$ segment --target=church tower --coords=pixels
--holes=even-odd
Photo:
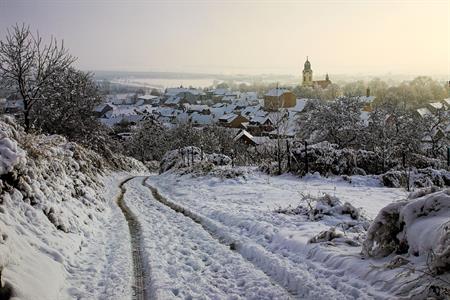
[[[311,65],[307,57],[305,64],[304,62],[303,76],[303,80],[302,85],[305,86],[312,86],[313,84],[313,72],[311,68]]]

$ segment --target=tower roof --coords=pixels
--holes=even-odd
[[[305,70],[309,70],[311,69],[311,65],[309,61],[308,57],[308,55],[304,64],[304,68]]]

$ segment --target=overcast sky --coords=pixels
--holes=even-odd
[[[384,74],[390,72],[397,74],[450,74],[450,0],[424,0],[394,1],[357,0],[323,1],[303,0],[185,0],[149,1],[139,0],[84,0],[80,1],[58,0],[51,1],[37,0],[0,0],[0,38],[4,37],[7,27],[24,21],[45,36],[52,34],[65,41],[72,54],[78,57],[78,66],[85,70],[169,71],[228,73],[273,73],[298,74],[301,70],[305,57],[309,55],[314,73],[357,74]]]

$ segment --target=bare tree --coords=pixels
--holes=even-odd
[[[363,125],[360,115],[363,104],[356,98],[343,97],[330,102],[320,101],[311,102],[308,113],[302,115],[299,119],[299,124],[302,129],[299,136],[300,138],[315,142],[327,141],[331,143],[336,144],[341,148],[351,147],[357,145]]]
[[[282,108],[274,112],[271,112],[269,116],[273,124],[273,128],[274,128],[273,132],[276,136],[276,142],[275,147],[278,166],[278,174],[280,175],[282,172],[283,153],[284,149],[284,141],[288,135],[289,123],[289,113],[286,109]]]
[[[97,139],[101,124],[93,112],[96,105],[100,104],[102,100],[100,93],[93,79],[91,74],[80,71],[71,67],[66,69],[62,69],[54,73],[50,78],[51,80],[42,89],[41,95],[46,99],[44,104],[34,106],[32,110],[34,127],[44,132],[52,134],[61,134],[67,137],[71,140],[90,146],[93,140]]]
[[[42,93],[43,88],[48,84],[54,74],[60,70],[68,68],[76,59],[68,53],[64,46],[63,42],[59,43],[54,37],[51,37],[49,42],[45,45],[39,33],[33,34],[29,26],[16,24],[8,30],[4,41],[0,41],[0,76],[4,85],[9,88],[15,91],[22,97],[24,106],[23,114],[25,130],[28,132],[31,128],[31,122],[30,113],[33,106],[40,101],[46,101]]]

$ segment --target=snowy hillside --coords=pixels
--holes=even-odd
[[[113,163],[125,170],[134,171],[145,170],[141,164],[131,159],[115,156],[110,161],[106,161],[97,154],[67,141],[59,136],[36,136],[27,134],[8,117],[0,119],[0,257],[1,279],[4,285],[1,292],[7,294],[9,290],[16,299],[69,299],[78,298],[93,299],[108,292],[122,299],[130,293],[129,259],[128,229],[120,211],[113,202],[118,191],[118,181],[127,174],[108,171]],[[122,279],[111,278],[111,270],[118,267],[123,274]],[[112,245],[106,241],[112,237],[116,240],[124,239],[124,245]],[[110,226],[109,232],[104,229],[106,225]]]

